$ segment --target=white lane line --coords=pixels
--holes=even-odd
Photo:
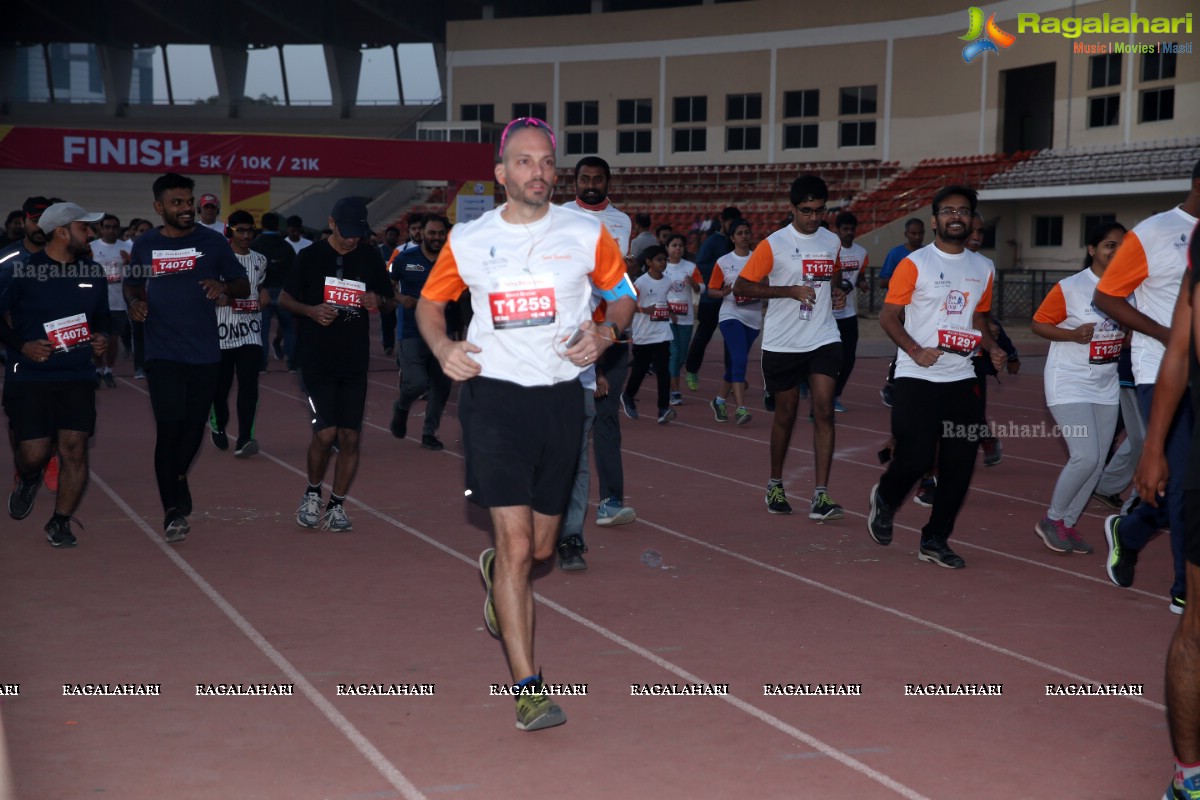
[[[427,800],[426,796],[394,765],[289,661],[230,603],[173,548],[114,490],[94,471],[90,471],[90,480],[102,489],[118,507],[217,607],[317,708],[328,721],[343,734],[373,767],[407,800]],[[145,393],[140,387],[134,386],[136,390]]]
[[[741,711],[754,717],[777,731],[818,751],[871,780],[911,800],[929,800],[925,796],[840,750],[733,695],[719,697]],[[534,596],[541,604],[690,683],[711,683],[610,630],[535,592]],[[352,497],[347,497],[346,502],[401,530],[444,553],[450,555],[477,570],[478,560],[465,555],[424,533]],[[265,451],[260,451],[260,455],[300,477],[307,477],[301,470]]]

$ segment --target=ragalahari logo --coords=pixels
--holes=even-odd
[[[978,7],[969,7],[969,31],[959,39],[970,42],[963,48],[963,57],[965,62],[969,63],[985,51],[998,53],[1000,48],[1009,48],[1015,41],[1015,36],[1002,30],[996,23],[994,13],[988,17],[985,26],[983,10]]]

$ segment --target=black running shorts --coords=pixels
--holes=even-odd
[[[812,374],[826,375],[836,380],[842,365],[842,342],[831,342],[812,351],[798,353],[769,351],[762,351],[762,368],[766,390],[774,394],[797,388],[800,384],[807,381]]]

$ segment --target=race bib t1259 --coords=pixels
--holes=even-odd
[[[556,301],[553,274],[538,274],[498,278],[493,288],[487,295],[494,328],[498,330],[552,324],[556,317]]]

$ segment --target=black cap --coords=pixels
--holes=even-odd
[[[371,235],[366,204],[360,197],[347,197],[339,200],[334,205],[331,215],[341,237],[349,239],[354,238],[366,238]]]
[[[53,203],[44,196],[33,196],[26,199],[23,205],[22,209],[27,217],[39,217]]]

